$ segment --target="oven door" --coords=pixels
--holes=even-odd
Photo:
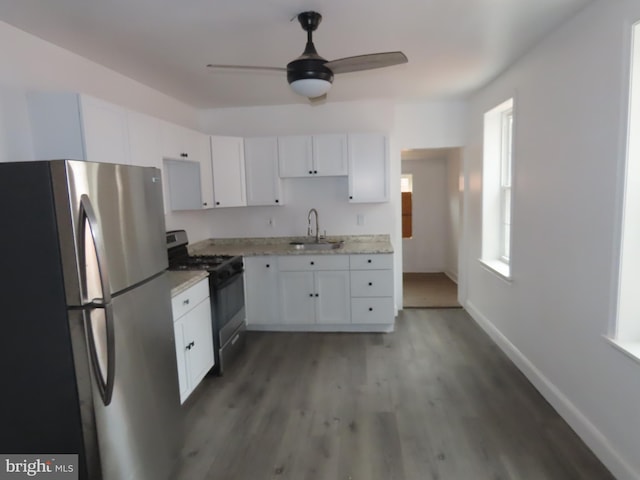
[[[243,272],[239,271],[213,288],[214,324],[214,341],[217,355],[216,362],[218,366],[217,369],[220,374],[224,373],[225,363],[227,366],[243,347],[245,342],[246,320],[244,296],[244,289]]]

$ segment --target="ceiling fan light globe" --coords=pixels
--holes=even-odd
[[[305,79],[296,80],[290,83],[290,85],[293,91],[298,94],[308,98],[313,98],[321,96],[327,93],[330,90],[332,83],[326,80],[320,79],[305,78]]]

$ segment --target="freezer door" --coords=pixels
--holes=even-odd
[[[108,275],[108,292],[114,295],[143,281],[166,269],[168,265],[165,241],[165,226],[163,209],[161,173],[159,169],[113,164],[104,164],[80,161],[63,160],[51,162],[51,168],[58,226],[60,239],[67,300],[68,305],[82,305],[90,302],[95,298],[84,283],[92,278],[79,254],[86,245],[100,242],[104,251],[104,258],[100,258],[101,266]],[[87,204],[94,213],[94,219],[87,217]],[[87,235],[94,235],[88,240]],[[79,237],[84,232],[84,238]]]
[[[94,373],[92,382],[94,407],[103,476],[103,480],[168,480],[178,456],[183,434],[182,427],[183,420],[179,398],[179,388],[170,299],[170,287],[166,272],[161,275],[113,298],[112,303],[115,356],[113,393],[109,404],[105,405],[100,391],[99,380]],[[105,352],[107,345],[104,308],[87,309],[85,323],[93,332],[93,341],[98,352]]]

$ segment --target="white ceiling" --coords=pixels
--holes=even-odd
[[[368,53],[401,50],[408,56],[408,64],[376,70],[336,75],[328,101],[344,101],[374,98],[394,98],[402,102],[465,95],[492,79],[546,34],[593,0],[210,0],[0,0],[0,20],[90,59],[198,108],[305,103],[305,99],[290,91],[284,73],[248,71],[211,71],[204,66],[209,63],[271,66],[282,67],[302,53],[307,38],[298,21],[289,21],[302,11],[315,10],[323,14],[323,20],[313,38],[319,54],[329,60]]]

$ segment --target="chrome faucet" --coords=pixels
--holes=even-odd
[[[309,211],[308,216],[308,226],[307,235],[310,236],[311,234],[311,214],[315,212],[315,242],[319,244],[319,226],[318,213],[316,209],[312,207]]]

